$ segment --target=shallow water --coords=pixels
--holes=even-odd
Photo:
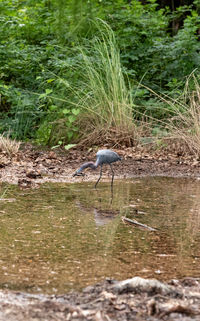
[[[93,190],[94,183],[60,184],[44,184],[39,189],[29,190],[20,190],[17,186],[1,185],[0,216],[0,288],[6,288],[30,292],[63,293],[71,289],[78,289],[97,282],[108,277],[119,279],[129,278],[134,276],[153,277],[163,280],[188,276],[199,277],[200,255],[200,181],[188,179],[148,177],[138,179],[114,181],[113,199],[109,183],[100,182],[98,190]],[[158,229],[156,233],[129,225],[124,224],[120,217],[125,216]]]

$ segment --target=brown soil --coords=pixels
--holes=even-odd
[[[32,295],[19,292],[0,290],[0,320],[15,321],[50,320],[87,320],[106,321],[147,320],[152,321],[161,320],[200,320],[200,279],[171,280],[168,284],[154,283],[150,280],[139,279],[135,281],[119,282],[108,280],[100,284],[88,287],[79,293],[72,292],[61,296]],[[95,160],[95,150],[87,151],[79,151],[75,150],[63,153],[50,150],[39,150],[30,145],[25,145],[17,154],[11,157],[4,152],[0,152],[0,181],[17,184],[22,188],[36,187],[40,184],[48,181],[55,182],[81,182],[82,178],[71,176],[81,163],[90,160]],[[123,157],[123,161],[115,164],[115,178],[125,178],[149,175],[153,176],[194,177],[198,178],[200,174],[200,160],[172,146],[162,151],[149,150],[137,147],[120,150],[115,150]],[[83,180],[94,180],[100,172],[96,171],[88,171]],[[105,167],[104,179],[108,179],[109,168]]]
[[[50,150],[40,150],[30,145],[25,145],[19,152],[11,157],[4,152],[0,152],[0,181],[17,184],[22,187],[34,187],[40,184],[48,181],[55,182],[76,182],[84,180],[95,180],[99,174],[99,171],[87,170],[87,175],[83,178],[72,176],[76,169],[84,162],[95,159],[96,150],[90,150],[80,151],[74,150],[66,152],[57,152]],[[115,178],[129,178],[137,176],[160,176],[183,177],[200,177],[200,159],[196,158],[192,155],[188,153],[186,154],[180,150],[177,151],[175,147],[172,146],[166,150],[156,151],[137,147],[133,148],[128,148],[121,150],[115,150],[123,157],[123,161],[114,164],[115,170]],[[104,173],[104,178],[107,179],[110,172],[109,166],[105,166]]]

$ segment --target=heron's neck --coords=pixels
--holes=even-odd
[[[87,168],[89,167],[95,170],[98,166],[99,165],[93,162],[87,162],[83,164],[79,170],[82,171]]]

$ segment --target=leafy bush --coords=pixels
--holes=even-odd
[[[0,132],[11,132],[12,137],[23,140],[30,139],[36,139],[38,143],[55,145],[73,143],[79,139],[77,120],[82,117],[82,123],[87,120],[87,126],[97,126],[97,118],[93,115],[98,115],[98,125],[105,125],[103,118],[109,120],[112,125],[121,122],[123,117],[132,119],[142,120],[146,116],[159,120],[171,117],[172,112],[171,107],[167,108],[152,94],[151,90],[166,95],[172,94],[174,98],[178,97],[183,89],[186,78],[194,69],[199,68],[200,63],[198,34],[200,26],[197,0],[190,6],[181,6],[172,14],[168,8],[160,8],[155,0],[145,1],[145,5],[140,1],[134,0],[130,2],[123,0],[112,1],[107,0],[101,1],[96,0],[87,2],[80,0],[42,0],[36,1],[2,0],[0,4],[1,17],[0,22],[0,91],[1,97]],[[112,27],[116,41],[114,47],[119,49],[120,57],[116,49],[113,57],[109,37],[103,35],[106,29],[99,30],[98,26],[92,21],[97,17],[104,20]],[[177,30],[175,35],[171,32],[170,23],[181,16],[183,20],[183,26]],[[132,91],[130,98],[126,91],[130,86]],[[114,69],[120,60],[119,69]],[[118,80],[116,72],[121,73]],[[114,114],[118,108],[119,115]],[[145,86],[141,89],[140,82]],[[85,117],[87,109],[89,116]],[[128,74],[129,79],[124,75]]]

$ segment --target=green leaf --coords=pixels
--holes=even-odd
[[[67,134],[69,140],[72,138],[74,133],[72,132],[74,131],[68,131]]]
[[[72,112],[74,115],[78,115],[80,113],[80,109],[76,109],[74,108],[73,107]]]
[[[72,123],[76,120],[76,117],[74,115],[70,115],[68,118],[69,122]]]
[[[42,93],[44,94],[39,95],[39,99],[46,97],[46,93]]]
[[[47,83],[50,83],[54,81],[56,79],[47,79]]]
[[[63,114],[67,114],[71,111],[70,110],[66,108],[62,110],[62,111]]]
[[[49,89],[47,89],[45,90],[46,94],[47,95],[53,92],[53,90]]]
[[[57,106],[55,105],[51,105],[50,107],[49,105],[49,110],[52,111],[53,111],[57,110]]]
[[[67,151],[68,150],[76,146],[76,144],[67,144],[69,145],[65,145],[64,147]]]

